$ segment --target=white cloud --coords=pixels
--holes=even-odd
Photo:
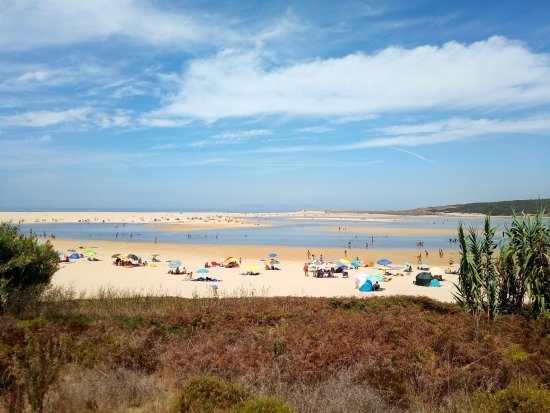
[[[212,136],[210,140],[205,140],[195,141],[189,144],[192,147],[202,147],[212,145],[218,146],[225,145],[232,145],[241,143],[255,137],[267,136],[271,134],[271,131],[264,129],[254,129],[245,131],[227,132],[223,133]]]
[[[51,126],[59,124],[85,120],[87,116],[90,112],[90,108],[85,107],[60,111],[47,111],[43,110],[39,111],[30,111],[22,113],[0,117],[0,126],[5,126],[40,127]]]
[[[162,10],[154,6],[154,3],[142,0],[96,0],[82,1],[48,0],[37,1],[33,0],[0,0],[0,49],[17,50],[32,48],[44,45],[64,45],[90,41],[99,41],[114,36],[123,36],[139,40],[154,45],[169,44],[184,48],[190,44],[209,43],[232,37],[221,26],[220,21],[216,24],[206,21],[202,22],[192,16],[173,10]]]
[[[492,38],[467,45],[451,42],[440,47],[423,46],[412,49],[389,47],[371,55],[357,53],[338,58],[320,60],[281,67],[273,67],[257,52],[224,51],[212,58],[195,60],[190,63],[182,79],[182,86],[178,94],[167,98],[168,104],[159,112],[166,116],[188,117],[211,121],[222,118],[267,115],[325,116],[351,118],[391,112],[433,109],[458,109],[516,107],[550,102],[550,57],[546,54],[535,54],[522,44],[500,37]]]
[[[550,113],[517,120],[483,119],[453,118],[438,122],[415,125],[400,125],[386,128],[382,130],[383,137],[379,137],[341,145],[269,147],[257,150],[256,152],[277,153],[351,151],[362,149],[390,147],[408,153],[421,159],[421,155],[415,154],[404,149],[394,147],[409,147],[427,145],[457,141],[485,136],[514,135],[537,135],[550,134]]]
[[[297,130],[298,132],[311,133],[323,133],[331,131],[333,129],[323,126],[316,126],[312,127],[306,127],[298,129]]]

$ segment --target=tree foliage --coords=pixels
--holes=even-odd
[[[39,245],[35,236],[23,236],[18,233],[18,228],[9,224],[0,224],[0,310],[4,310],[20,301],[21,297],[27,294],[40,292],[49,284],[53,275],[59,268],[57,252],[48,241]]]
[[[466,236],[461,222],[458,230],[461,253],[459,282],[457,286],[458,292],[455,297],[460,305],[468,311],[474,313],[485,313],[492,319],[499,313],[517,313],[521,311],[527,297],[530,301],[534,317],[547,312],[550,298],[550,228],[542,210],[535,217],[519,216],[514,215],[512,222],[506,229],[498,257],[495,257],[497,248],[494,238],[496,228],[491,226],[490,218],[486,217],[483,231],[480,235],[475,229],[471,228]]]

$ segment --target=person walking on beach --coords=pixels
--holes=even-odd
[[[308,274],[308,269],[309,271],[308,264],[306,263],[304,263],[303,272],[304,270],[304,274],[307,278]]]
[[[347,250],[344,250],[344,255],[347,259]]]
[[[307,253],[308,261],[311,257],[311,253],[309,249],[308,248]]]

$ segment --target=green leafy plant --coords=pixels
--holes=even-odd
[[[22,307],[36,301],[40,294],[48,285],[52,277],[59,267],[57,252],[49,242],[38,244],[36,238],[32,236],[28,237],[19,234],[17,227],[7,224],[0,224],[0,311],[11,309],[17,310]]]

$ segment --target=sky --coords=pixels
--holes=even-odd
[[[0,209],[67,209],[272,211],[306,209],[360,210],[401,209],[462,203],[550,197],[550,0],[474,1],[405,0],[274,1],[234,0],[220,1],[86,0],[0,0]]]

